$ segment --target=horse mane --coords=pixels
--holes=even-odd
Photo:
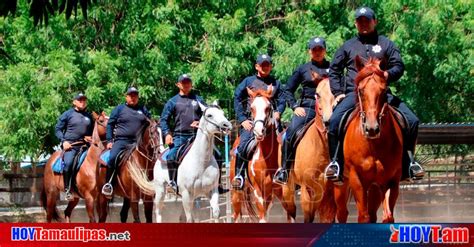
[[[364,66],[358,73],[355,79],[356,91],[358,90],[360,82],[369,76],[373,74],[375,74],[380,77],[384,79],[384,72],[379,68],[380,61],[379,59],[372,57],[370,57],[367,62]]]

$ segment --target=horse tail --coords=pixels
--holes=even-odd
[[[41,202],[43,207],[46,212],[48,212],[47,205],[47,198],[46,189],[44,185],[41,191]],[[55,204],[52,218],[53,220],[59,222],[61,221],[61,216],[60,218],[59,213]]]
[[[319,209],[320,219],[321,223],[332,223],[335,221],[336,213],[337,209],[334,194],[334,186],[333,182],[327,181],[325,183],[325,187]]]
[[[155,194],[154,183],[148,179],[148,171],[145,169],[141,168],[134,155],[132,154],[128,162],[127,163],[127,167],[130,173],[132,179],[139,188],[143,193],[149,196],[154,196]]]
[[[248,214],[249,218],[251,221],[252,222],[258,222],[258,215],[255,206],[252,202],[251,190],[252,192],[255,189],[250,186],[244,186],[246,187],[244,190],[244,206]]]

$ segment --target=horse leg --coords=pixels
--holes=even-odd
[[[52,189],[54,190],[45,190],[46,195],[47,215],[47,222],[50,223],[52,222],[53,216],[57,211],[56,207],[57,199],[59,192],[57,189]]]
[[[384,214],[383,223],[393,223],[395,222],[394,217],[394,209],[399,193],[399,185],[398,181],[395,185],[391,186],[389,190],[387,190],[384,202]],[[385,204],[389,203],[388,204],[388,205]]]
[[[86,207],[86,208],[88,215],[89,219],[89,223],[95,223],[96,219],[95,220],[94,207],[95,197],[93,196],[90,193],[84,196]]]
[[[186,215],[186,219],[187,223],[192,223],[194,222],[193,213],[193,208],[194,198],[193,198],[188,190],[184,189],[181,194],[182,196],[183,209],[184,209]]]
[[[153,223],[153,219],[152,221],[153,215],[153,200],[151,197],[147,196],[146,195],[143,199],[145,217],[146,219],[146,223]]]
[[[381,189],[378,185],[371,185],[368,191],[368,211],[371,223],[376,223],[377,219],[377,212],[383,199],[383,197]]]
[[[244,197],[243,193],[246,193],[241,191],[232,190],[232,199],[233,215],[233,221],[236,222],[238,222],[237,221],[241,215],[242,211],[242,204],[244,199],[242,198]]]
[[[96,208],[97,208],[97,212],[99,216],[99,221],[100,223],[104,223],[106,221],[108,213],[108,200],[104,195],[100,194],[99,195],[99,199],[98,197]]]
[[[347,183],[345,183],[341,186],[334,186],[334,192],[335,202],[337,206],[336,212],[336,216],[339,223],[345,223],[347,222],[348,214],[349,214],[347,206],[349,195],[349,188]]]
[[[216,223],[218,223],[220,213],[219,202],[219,198],[218,187],[214,188],[212,192],[211,191],[210,205],[212,209],[212,216]]]
[[[154,200],[155,208],[156,221],[157,223],[161,223],[162,221],[162,211],[164,204],[165,193],[165,189],[163,184],[159,184],[155,183],[155,196]]]
[[[128,215],[130,207],[130,199],[125,197],[124,196],[122,207],[120,213],[120,217],[121,223],[126,223],[128,218]]]
[[[133,199],[130,199],[130,204],[132,212],[133,217],[134,219],[133,223],[140,223],[139,210],[139,199],[135,198],[131,198]]]
[[[361,223],[367,223],[369,222],[369,218],[367,206],[367,190],[362,184],[357,173],[354,169],[351,169],[349,173],[350,175],[349,181],[350,187],[352,190],[358,211],[358,222]],[[346,165],[347,168],[350,165]]]
[[[64,213],[65,215],[65,219],[67,223],[69,223],[71,222],[70,218],[72,213],[72,211],[78,203],[79,202],[79,198],[75,197],[74,200],[69,202],[67,208],[66,208]]]
[[[256,199],[256,204],[258,212],[259,223],[266,223],[266,218],[265,220],[267,205],[266,201],[264,198],[261,191],[260,192],[260,188],[256,187],[255,187],[253,191]]]
[[[312,223],[314,219],[314,214],[312,206],[312,198],[311,193],[313,193],[306,185],[302,185],[301,188],[301,205],[304,215],[304,223]]]
[[[296,215],[295,193],[295,185],[292,181],[291,177],[290,180],[287,185],[286,185],[282,187],[283,191],[283,199],[281,200],[283,208],[286,210],[287,214],[287,219],[288,223],[295,223]]]

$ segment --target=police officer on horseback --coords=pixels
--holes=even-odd
[[[179,93],[173,97],[166,103],[160,119],[160,124],[164,138],[165,136],[165,143],[171,148],[167,156],[167,163],[170,179],[168,183],[168,188],[170,192],[176,194],[178,189],[176,181],[177,179],[177,171],[179,164],[178,157],[178,150],[192,139],[194,139],[199,125],[199,121],[202,115],[202,111],[199,103],[206,105],[203,99],[199,96],[191,92],[193,87],[191,76],[184,74],[178,78],[176,85],[179,89]],[[174,119],[174,129],[170,128],[171,119]]]
[[[365,60],[371,57],[376,57],[382,61],[381,68],[388,83],[395,82],[403,75],[404,69],[404,64],[400,55],[400,51],[393,42],[383,35],[379,35],[375,28],[377,23],[374,11],[367,7],[359,7],[355,13],[355,25],[358,31],[358,35],[344,43],[336,53],[330,66],[329,76],[330,80],[331,90],[339,103],[332,114],[329,125],[328,139],[331,162],[326,169],[325,176],[329,179],[336,182],[341,182],[342,178],[342,173],[344,159],[343,154],[342,127],[340,127],[340,123],[344,115],[355,107],[356,101],[354,82],[358,72],[355,63],[355,57],[358,55]],[[404,134],[404,142],[403,171],[402,180],[409,178],[414,179],[421,179],[424,175],[424,169],[413,159],[413,153],[416,142],[419,121],[415,114],[398,98],[392,95],[389,89],[387,95],[387,99],[388,103],[404,115],[408,123],[407,129]]]
[[[116,172],[115,171],[120,161],[117,161],[118,155],[136,142],[140,130],[146,126],[151,115],[145,106],[139,104],[139,93],[138,89],[134,87],[129,87],[126,93],[126,103],[121,104],[114,108],[110,116],[107,126],[107,131],[106,136],[107,142],[107,149],[111,149],[109,159],[107,166],[106,181],[102,188],[102,194],[110,198],[113,193],[113,182],[116,176]]]
[[[316,89],[318,82],[328,75],[329,67],[329,62],[325,59],[326,49],[326,43],[324,39],[320,37],[312,37],[308,43],[308,51],[311,61],[300,66],[293,72],[286,85],[285,90],[288,104],[294,110],[294,115],[289,126],[286,131],[285,137],[282,141],[281,154],[281,167],[276,173],[273,180],[275,183],[283,185],[287,183],[289,175],[289,171],[292,165],[295,153],[292,147],[295,142],[297,131],[301,129],[315,118],[316,114],[315,109],[315,102]],[[302,86],[300,100],[296,101],[295,92],[300,85]]]
[[[285,104],[284,91],[282,90],[280,81],[273,77],[270,73],[272,69],[272,60],[270,56],[265,54],[257,56],[255,67],[257,74],[252,76],[246,77],[237,87],[234,94],[234,105],[238,122],[241,126],[240,133],[239,131],[240,141],[237,148],[235,168],[235,176],[232,182],[232,188],[239,190],[243,189],[246,164],[254,152],[246,150],[249,144],[254,137],[252,130],[253,126],[252,124],[250,106],[248,103],[249,97],[246,88],[267,90],[269,86],[273,87],[272,95],[273,117],[277,122],[280,120],[280,116],[285,109]]]
[[[71,184],[73,169],[73,161],[79,159],[75,157],[79,154],[82,146],[87,142],[90,142],[94,124],[93,119],[90,113],[86,112],[87,102],[87,96],[79,92],[73,99],[73,107],[68,110],[61,115],[58,120],[55,129],[55,133],[57,137],[61,142],[61,146],[63,151],[64,168],[63,171],[64,187],[67,200],[73,200],[73,196],[71,192]]]

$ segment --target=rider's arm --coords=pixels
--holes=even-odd
[[[117,124],[117,120],[119,113],[119,108],[123,106],[121,105],[120,105],[115,108],[114,109],[111,114],[108,121],[106,135],[107,142],[110,143],[113,141],[113,132],[115,128],[116,122]]]
[[[247,80],[243,80],[238,86],[235,91],[234,96],[234,108],[237,116],[237,120],[239,124],[246,120],[247,120],[247,115],[246,117],[244,105],[248,99],[248,96],[246,88],[247,86]]]
[[[170,134],[169,123],[174,111],[175,105],[175,103],[171,100],[170,100],[166,103],[160,118],[160,125],[163,135],[164,136],[168,136],[166,135]]]
[[[343,90],[343,81],[344,83],[343,77],[344,69],[347,63],[347,57],[348,57],[344,49],[344,44],[343,46],[339,48],[335,54],[333,59],[330,65],[329,72],[330,87],[333,94],[336,98],[339,95],[344,93]]]
[[[60,116],[55,127],[55,134],[61,143],[64,141],[64,132],[66,128],[67,124],[67,120],[69,117],[69,111],[66,111]]]
[[[400,52],[397,46],[391,41],[389,41],[389,45],[387,50],[388,60],[388,64],[387,68],[390,68],[387,70],[388,74],[388,82],[398,81],[403,74],[404,72],[404,64],[401,57]]]
[[[294,94],[302,80],[302,74],[299,67],[294,71],[292,75],[288,80],[287,84],[285,85],[285,89],[286,99],[291,109],[295,109],[298,105],[295,97]]]

